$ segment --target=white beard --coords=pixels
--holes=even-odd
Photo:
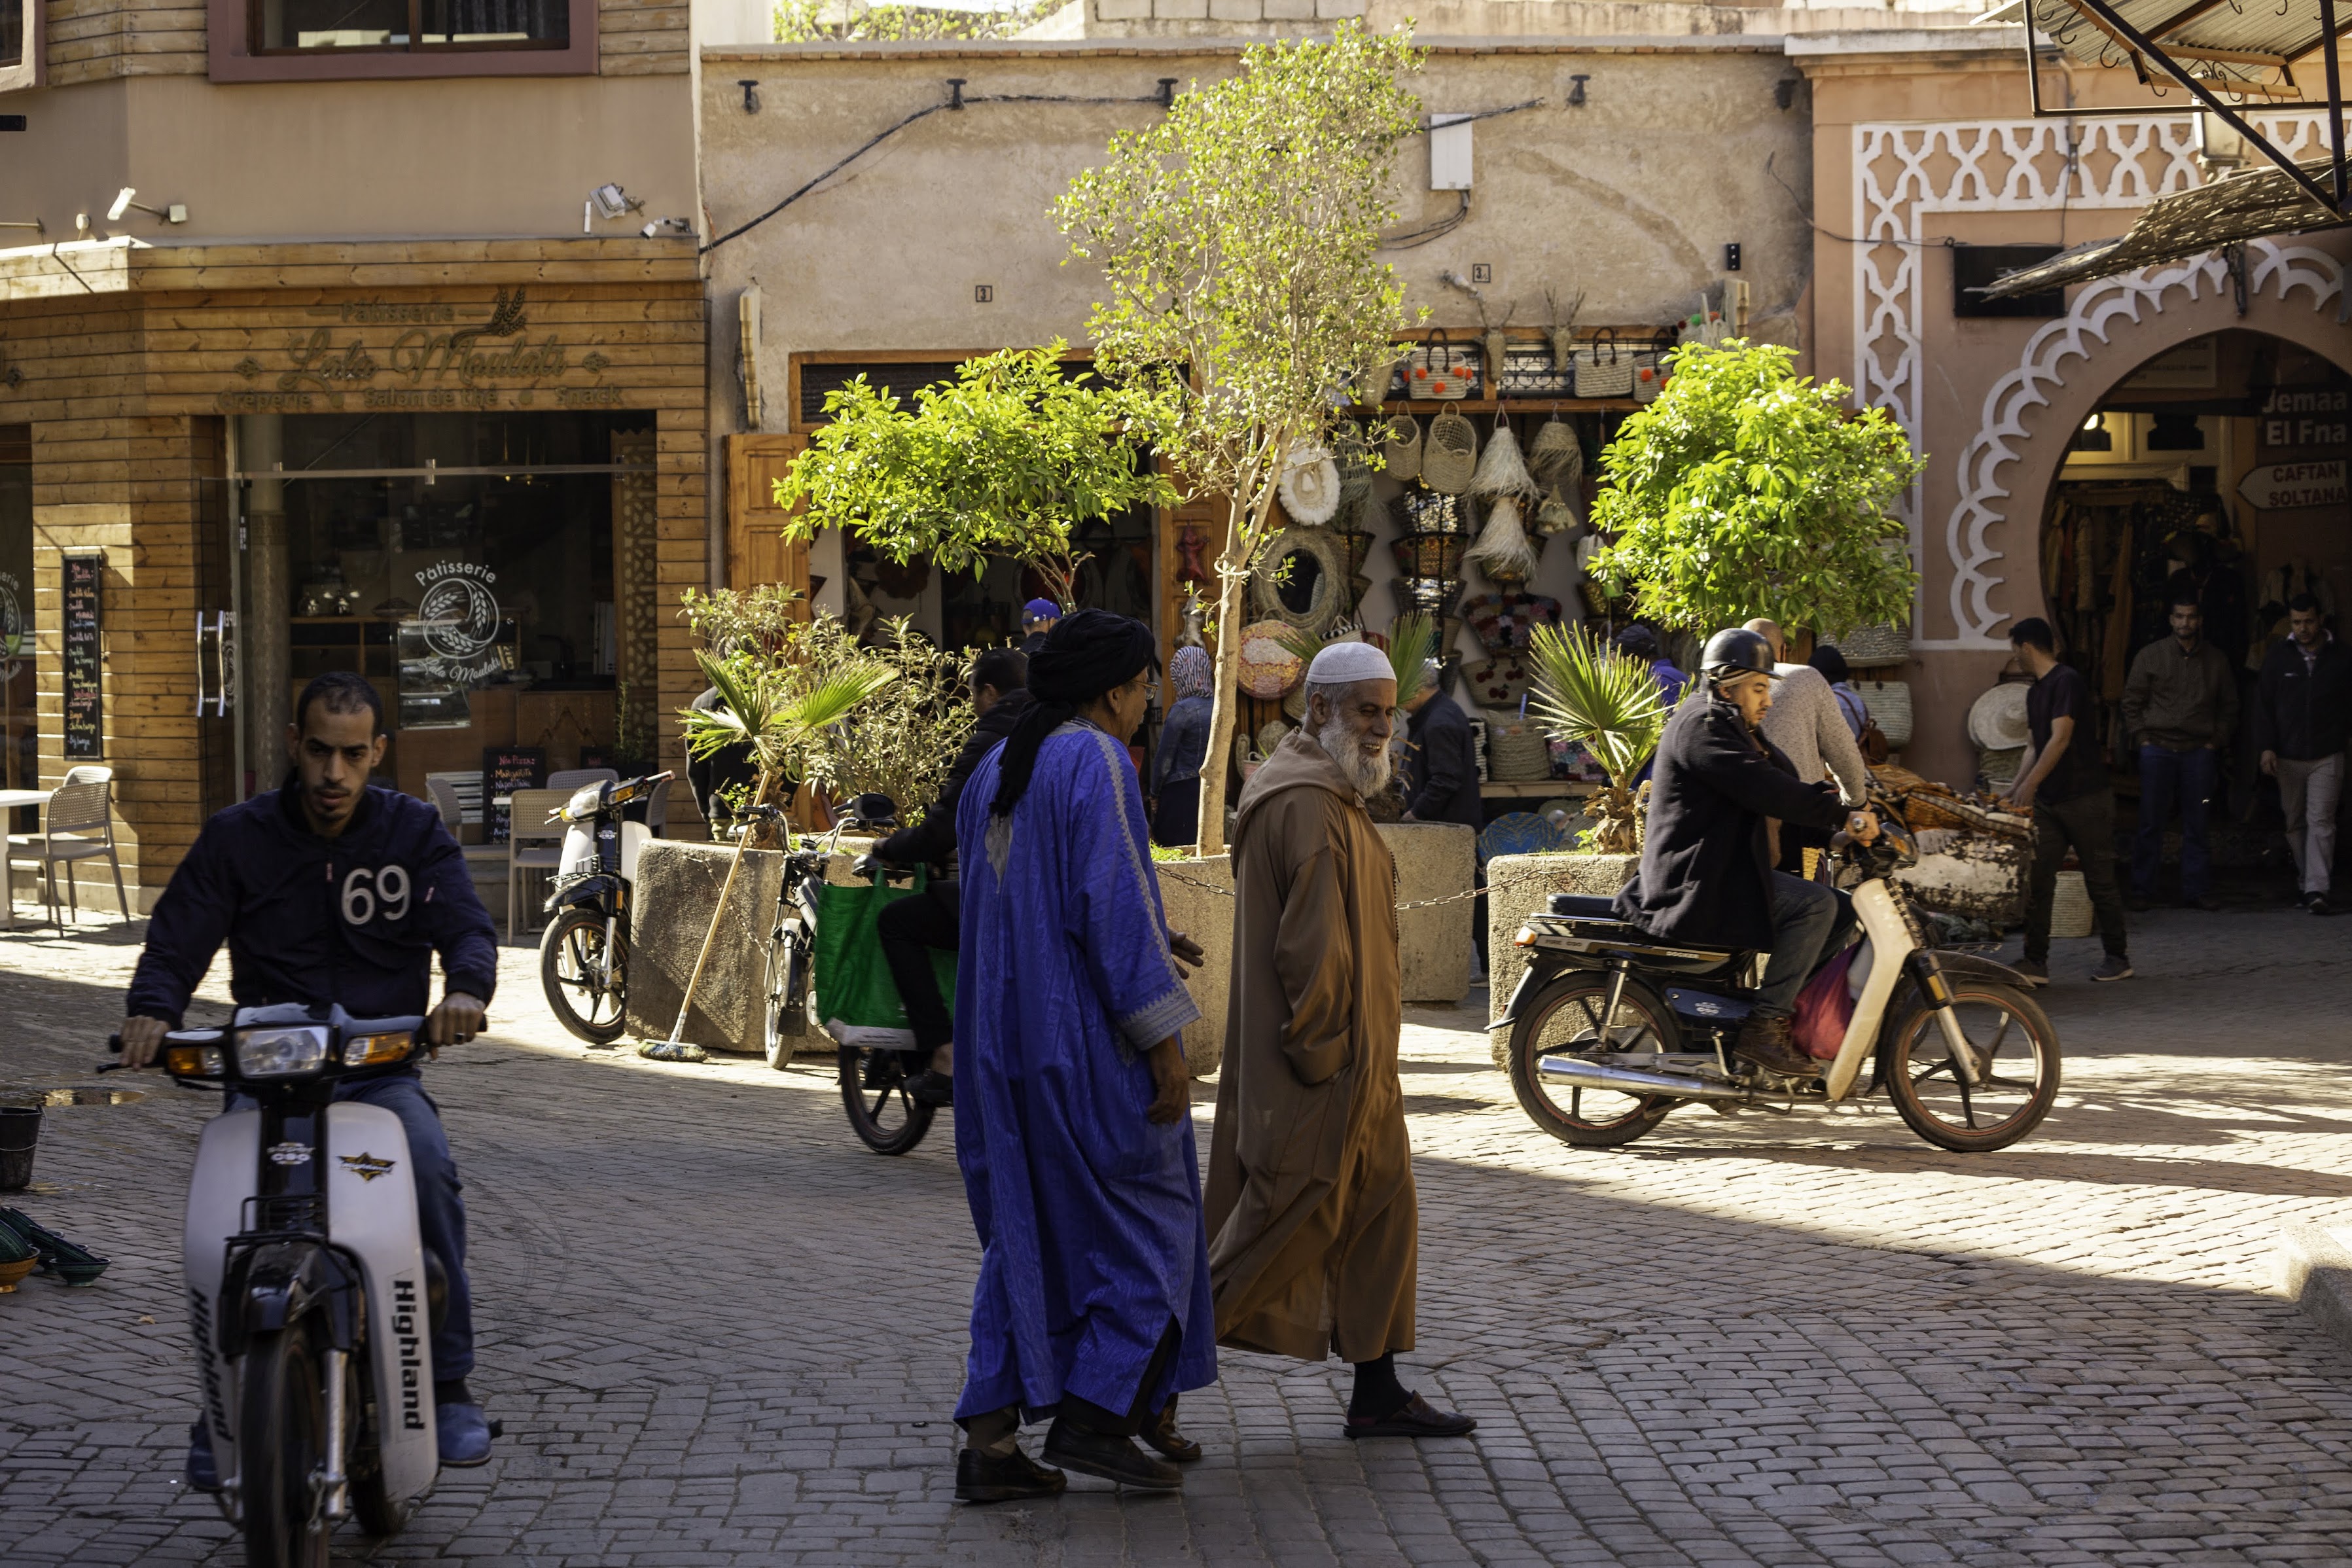
[[[1390,751],[1384,744],[1373,756],[1366,757],[1358,739],[1342,724],[1333,721],[1314,737],[1360,795],[1369,799],[1385,790],[1392,773]]]

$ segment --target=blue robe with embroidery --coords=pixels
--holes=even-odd
[[[976,769],[959,803],[958,838],[963,849],[956,1013],[957,1155],[983,1254],[973,1301],[967,1381],[958,1418],[1018,1405],[1034,1419],[1070,1394],[1125,1415],[1172,1318],[1181,1332],[1178,1350],[1146,1406],[1157,1411],[1170,1395],[1215,1381],[1213,1312],[1192,1116],[1164,1127],[1146,1121],[1155,1089],[1144,1053],[1199,1016],[1169,952],[1139,784],[1126,750],[1095,726],[1074,721],[1043,742],[1028,789],[1006,823],[992,818],[1003,749]]]

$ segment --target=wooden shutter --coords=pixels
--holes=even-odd
[[[772,482],[783,477],[792,460],[807,447],[807,437],[795,434],[748,434],[726,437],[729,497],[727,547],[727,585],[739,591],[772,582],[787,584],[806,596],[809,593],[807,544],[784,542],[780,534],[785,515],[776,508],[772,498]]]

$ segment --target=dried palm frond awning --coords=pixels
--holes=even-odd
[[[2049,290],[2079,282],[2180,259],[2247,239],[2340,226],[2345,222],[2280,169],[2253,170],[2196,189],[2158,198],[2143,210],[2126,235],[2077,246],[2034,266],[2004,275],[1982,290],[1987,298],[1999,299]],[[2326,175],[2331,165],[2322,160],[2301,165],[2314,178]]]

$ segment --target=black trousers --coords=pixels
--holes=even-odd
[[[2033,858],[2029,873],[2029,892],[2023,957],[2046,963],[2049,951],[2055,882],[2069,847],[2076,853],[2093,907],[2095,928],[2107,954],[2123,957],[2127,952],[2126,911],[2117,875],[2115,847],[2115,800],[2111,790],[2104,786],[2085,795],[2056,804],[2036,799],[2033,808]]]
[[[893,901],[883,910],[877,921],[877,935],[916,1039],[916,1049],[926,1057],[952,1040],[952,1024],[931,966],[930,953],[935,948],[953,952],[959,947],[959,884],[951,880],[932,880],[919,894]]]

